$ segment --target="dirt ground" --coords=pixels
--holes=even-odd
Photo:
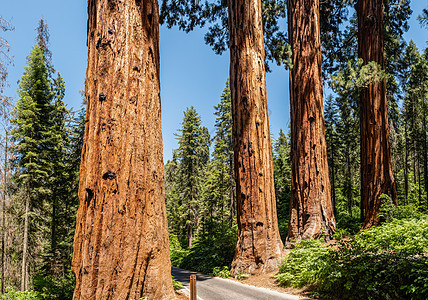
[[[176,299],[179,300],[189,300],[189,298],[183,293],[185,292],[180,291],[176,291]]]

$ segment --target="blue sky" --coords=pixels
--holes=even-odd
[[[162,122],[165,161],[171,158],[173,149],[178,145],[174,135],[179,127],[183,117],[183,111],[192,104],[201,116],[203,124],[212,132],[215,119],[213,106],[217,104],[229,74],[229,56],[227,52],[220,56],[214,54],[210,47],[205,45],[203,38],[205,30],[199,29],[188,34],[162,26],[160,30]],[[11,53],[14,57],[14,64],[9,67],[9,79],[10,87],[6,89],[5,94],[16,98],[17,82],[22,76],[26,59],[35,42],[35,29],[41,16],[45,19],[50,29],[50,40],[54,66],[64,78],[66,85],[65,101],[69,108],[79,109],[81,101],[79,91],[84,89],[84,80],[86,72],[86,59],[87,55],[86,36],[87,0],[60,1],[56,0],[27,0],[15,1],[1,0],[1,16],[12,23],[16,30],[2,34],[11,45]],[[267,74],[268,101],[271,130],[274,139],[281,128],[287,130],[290,117],[289,104],[289,82],[288,71],[283,68],[271,65],[272,72]],[[428,40],[428,30],[421,28],[416,18],[423,8],[428,8],[428,0],[412,0],[413,14],[410,21],[410,30],[405,35],[406,41],[413,39],[419,48],[427,47],[424,41]]]

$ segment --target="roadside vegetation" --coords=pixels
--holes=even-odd
[[[280,285],[288,287],[309,287],[313,295],[328,299],[425,299],[428,292],[428,215],[420,213],[411,206],[405,206],[391,210],[389,220],[377,227],[362,231],[352,236],[346,237],[333,243],[326,244],[318,240],[309,240],[301,241],[284,260],[278,273],[275,277]]]

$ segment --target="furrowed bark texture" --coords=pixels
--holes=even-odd
[[[320,36],[319,5],[319,0],[288,0],[288,7],[289,37],[292,48],[293,67],[290,71],[291,127],[292,188],[291,193],[290,218],[287,244],[292,244],[293,240],[300,239],[319,238],[323,232],[328,235],[335,233],[335,220],[332,207],[325,133],[322,84]]]
[[[138,299],[147,295],[149,300],[174,299],[171,276],[166,211],[164,201],[164,178],[159,85],[159,49],[158,0],[89,0],[88,43],[88,61],[86,85],[87,109],[85,135],[80,172],[79,196],[80,202],[77,218],[72,269],[76,276],[74,300],[115,299],[119,300]]]
[[[360,103],[361,123],[360,121],[361,131],[361,197],[365,213],[363,229],[380,224],[378,215],[382,201],[380,197],[382,193],[389,195],[394,203],[397,204],[397,198],[391,160],[388,116],[386,90],[386,80],[381,80],[361,89]],[[384,46],[383,11],[383,0],[359,0],[356,6],[358,21],[358,31],[359,57],[362,58],[365,64],[371,61],[375,62],[385,69]]]
[[[266,81],[264,61],[265,55],[260,0],[238,0],[229,2],[230,59],[231,57],[230,74],[232,101],[234,157],[237,203],[238,237],[237,249],[232,265],[232,276],[241,273],[258,273],[270,271],[280,264],[281,260],[282,242],[279,235],[274,188],[272,156],[266,90]]]

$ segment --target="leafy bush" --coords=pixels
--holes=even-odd
[[[217,224],[211,228],[210,234],[201,234],[194,239],[192,248],[189,251],[187,256],[183,258],[179,266],[179,267],[208,274],[211,274],[214,268],[220,266],[230,266],[234,256],[237,242],[237,226],[230,227],[228,224]]]
[[[180,290],[183,286],[183,284],[182,283],[178,281],[172,276],[173,287],[175,291]]]
[[[246,279],[250,277],[250,274],[248,274],[238,273],[236,276],[237,279],[239,280]]]
[[[228,266],[224,266],[223,268],[217,267],[214,268],[212,272],[213,277],[214,276],[218,276],[222,278],[228,278],[230,277],[230,273],[229,268]]]
[[[75,285],[75,277],[73,273],[69,270],[67,274],[63,277],[56,277],[51,275],[43,274],[42,273],[35,276],[33,280],[34,289],[42,294],[44,300],[70,300],[73,298],[73,294]]]
[[[337,227],[341,232],[342,230],[342,234],[347,234],[342,237],[357,234],[360,230],[362,226],[362,222],[360,221],[359,217],[351,217],[350,215],[346,214],[342,214],[337,220]]]
[[[394,253],[369,253],[347,247],[343,247],[338,251],[330,251],[331,254],[329,263],[325,269],[321,270],[319,276],[320,280],[317,287],[319,292],[328,295],[328,298],[343,299],[425,299],[428,292],[428,258],[423,256],[413,256],[407,257]]]
[[[382,200],[382,202],[379,215],[382,220],[388,221],[406,219],[419,219],[424,217],[424,216],[416,205],[412,203],[407,205],[400,205],[398,206],[394,205],[390,197],[383,193],[380,197]]]
[[[178,237],[174,234],[170,234],[169,237],[170,256],[171,260],[171,264],[178,267],[180,266],[182,261],[189,253],[189,251],[185,249],[183,249],[179,241]]]
[[[375,253],[384,251],[388,251],[406,256],[424,253],[428,253],[428,219],[406,219],[398,220],[396,219],[372,229],[363,231],[355,236],[352,243],[353,248],[368,252]]]
[[[16,291],[11,287],[7,287],[6,290],[5,294],[3,295],[1,299],[4,300],[40,300],[44,299],[40,293],[35,291],[24,291],[26,292]]]
[[[318,275],[321,269],[323,269],[328,262],[327,256],[329,252],[328,248],[324,246],[320,240],[309,239],[311,240],[306,240],[300,241],[297,247],[291,251],[289,255],[285,259],[279,268],[279,272],[275,277],[282,286],[291,286],[302,287],[309,284],[315,284],[318,280]]]
[[[337,250],[325,246],[319,241],[310,240],[301,242],[296,248],[292,250],[282,264],[276,277],[281,285],[302,287],[313,283],[318,293],[330,299],[425,299],[428,294],[428,257],[423,254],[428,252],[428,218],[425,216],[418,219],[404,219],[400,220],[391,218],[389,222],[372,229],[361,232],[349,240],[340,242]]]

